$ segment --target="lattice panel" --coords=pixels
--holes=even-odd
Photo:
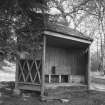
[[[18,76],[18,81],[21,82],[28,82],[40,84],[41,82],[41,75],[42,65],[41,60],[25,60],[21,59],[20,61],[19,59],[18,66],[19,70],[18,68],[19,71]]]

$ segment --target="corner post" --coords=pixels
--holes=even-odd
[[[43,101],[44,92],[45,80],[45,60],[46,56],[45,58],[46,52],[46,36],[44,34],[43,39],[43,50],[42,63],[42,75],[41,88],[41,97]]]
[[[21,92],[20,91],[18,88],[18,82],[17,84],[18,80],[18,74],[19,76],[18,71],[19,73],[18,68],[18,58],[16,58],[16,66],[15,79],[15,85],[14,94],[19,95],[20,95]]]
[[[18,77],[18,59],[16,59],[16,66],[15,79],[15,89],[17,89],[18,85],[17,87]]]
[[[91,78],[91,55],[90,50],[90,46],[89,44],[88,56],[88,90],[90,90]]]

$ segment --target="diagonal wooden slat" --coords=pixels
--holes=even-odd
[[[31,83],[37,84],[37,82],[40,82],[38,84],[41,83],[40,68],[41,70],[41,60],[34,59],[33,61],[32,59],[32,62],[27,61],[29,60],[24,60],[24,62],[23,63],[19,62],[18,67],[19,65],[20,70],[19,68],[20,72],[19,77],[18,77],[20,82],[22,82],[23,81],[24,83],[28,82],[26,83],[30,82]],[[24,80],[21,81],[21,78]],[[27,68],[27,73],[26,71]],[[32,71],[35,70],[34,72]],[[29,82],[28,80],[29,78]],[[35,74],[32,74],[33,73]]]
[[[22,75],[21,72],[18,78],[19,82]]]
[[[38,70],[40,70],[41,66],[41,62],[42,64],[41,59],[38,67]],[[39,73],[40,79],[41,79],[40,72],[42,71],[39,71]],[[41,81],[42,80],[40,80],[40,81]]]
[[[31,65],[30,69],[32,69],[34,63],[34,59]]]
[[[27,60],[28,72],[28,73],[31,79],[31,82],[33,82],[32,75],[31,74],[31,70],[33,69],[30,69],[28,61]]]
[[[41,61],[40,59],[39,66],[37,66],[38,68],[38,73],[40,82],[41,84],[41,79],[40,72],[42,71],[39,71],[41,66]]]
[[[20,74],[19,79],[19,81],[23,82],[25,80],[21,79],[23,80],[20,79],[23,78],[22,74]]]
[[[25,60],[23,64],[23,70],[24,72],[23,72],[25,79],[26,82],[26,77],[24,73],[25,72],[25,63],[27,66],[27,62],[26,61],[28,60]]]
[[[40,74],[41,75],[40,73],[41,71],[40,72],[41,67],[41,63],[42,63],[40,59],[39,65],[37,64],[38,69],[40,78],[41,78]],[[41,81],[41,80],[40,79],[40,81]]]
[[[37,71],[35,68],[36,71],[36,73],[34,77],[33,82],[35,83],[36,78],[38,74]],[[36,62],[35,58],[33,61],[34,63],[32,64],[35,64],[35,67],[36,69],[36,66],[35,62]]]
[[[35,61],[33,61],[30,67],[30,72],[31,72],[34,62]],[[28,72],[26,79],[27,82],[29,75],[29,74]],[[34,82],[34,81],[33,80],[33,82]]]
[[[28,80],[29,74],[29,72],[26,77],[25,82]],[[28,65],[27,66],[28,68]]]
[[[19,63],[20,71],[22,72],[20,72],[23,77],[23,78],[25,82],[25,77],[23,72],[23,68],[21,66],[20,61]]]
[[[33,79],[34,83],[35,83],[36,78],[38,74],[37,71],[34,77],[34,81]]]
[[[17,71],[20,71],[18,75],[18,81],[20,81],[21,75],[22,77],[21,70],[19,68],[20,66],[19,65],[19,60],[17,65],[19,66],[18,68],[20,70]]]
[[[23,71],[25,69],[26,59],[23,64]]]
[[[41,83],[40,75],[37,62],[35,59],[36,70],[38,74],[39,82]]]
[[[39,71],[42,64],[41,59],[38,67]],[[40,70],[39,72],[41,72]]]

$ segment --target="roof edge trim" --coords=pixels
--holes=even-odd
[[[93,42],[91,40],[87,40],[79,37],[78,38],[73,36],[74,35],[68,36],[68,35],[56,32],[48,31],[44,31],[44,34],[47,35],[57,37],[71,40],[81,42],[82,43],[91,44]]]

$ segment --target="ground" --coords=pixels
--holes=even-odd
[[[0,105],[105,105],[105,91],[99,91],[93,90],[86,92],[78,93],[80,92],[76,93],[78,92],[71,94],[71,98],[70,96],[67,100],[70,100],[67,102],[63,102],[63,101],[59,99],[60,100],[41,101],[40,96],[38,93],[34,92],[22,93],[24,94],[18,95],[14,94],[13,90],[14,86],[14,82],[1,82],[0,85]]]
[[[22,95],[19,95],[13,94],[13,91],[11,89],[3,87],[3,88],[0,89],[1,90],[0,94],[1,92],[0,97],[0,105],[105,105],[105,92],[93,91],[89,91],[84,93],[84,91],[82,94],[78,93],[76,93],[72,95],[71,94],[71,99],[70,97],[66,100],[70,100],[67,102],[63,102],[63,101],[59,99],[60,100],[53,100],[45,101],[41,101],[39,94],[35,92],[29,93],[30,92],[26,93],[27,92],[20,94]]]

